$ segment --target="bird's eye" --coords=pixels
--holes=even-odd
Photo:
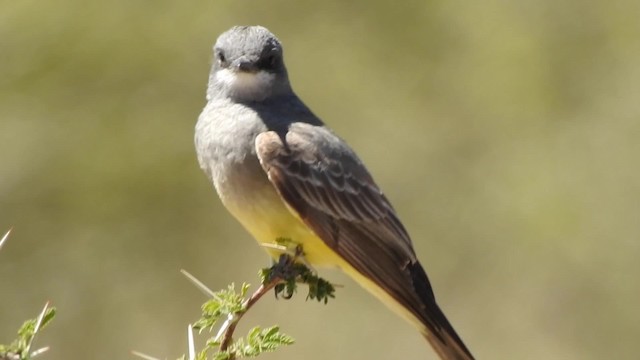
[[[269,65],[273,68],[277,65],[277,54],[272,53],[272,54],[269,55],[267,59]]]
[[[226,58],[223,52],[221,51],[217,51],[216,55],[218,60],[220,63],[224,63],[226,62]]]
[[[274,69],[277,67],[278,63],[278,54],[274,52],[271,52],[262,58],[261,63],[261,68],[268,69]]]

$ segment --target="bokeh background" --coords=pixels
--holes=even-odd
[[[197,318],[204,296],[178,273],[185,268],[216,290],[232,282],[257,282],[256,271],[269,263],[265,254],[222,207],[196,162],[192,141],[194,124],[203,104],[213,42],[219,33],[236,24],[264,24],[281,38],[294,88],[309,106],[357,150],[395,206],[414,239],[416,251],[430,275],[441,306],[478,359],[636,359],[640,320],[640,33],[638,1],[378,1],[157,1],[1,0],[0,5],[0,233],[13,226],[14,232],[0,254],[0,342],[9,342],[23,320],[36,315],[47,299],[60,309],[58,316],[37,342],[52,347],[45,359],[132,359],[131,349],[172,360],[186,351],[186,326]],[[298,343],[264,359],[435,359],[431,349],[415,331],[345,277],[334,271],[321,271],[323,276],[345,286],[328,306],[304,301],[303,294],[287,302],[266,297],[243,322],[243,326],[280,324]]]

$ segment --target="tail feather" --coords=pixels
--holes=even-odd
[[[474,358],[454,329],[436,302],[434,294],[425,271],[418,261],[408,266],[416,293],[422,302],[421,311],[417,311],[415,314],[420,320],[424,326],[422,333],[438,354],[442,360],[473,360]]]
[[[436,313],[440,316],[431,317],[429,325],[425,324],[427,328],[422,331],[423,335],[431,345],[442,360],[474,360],[473,356],[462,341],[439,308],[437,304],[433,303],[430,310],[434,310],[432,314]],[[431,325],[435,322],[435,329]]]

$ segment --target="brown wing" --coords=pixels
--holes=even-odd
[[[417,260],[408,235],[392,207],[354,152],[340,139],[324,127],[301,123],[293,123],[286,133],[267,132],[260,134],[256,140],[256,151],[264,170],[283,199],[320,238],[358,271],[383,289],[424,323],[430,334],[425,334],[443,359],[468,359],[472,358],[437,305],[427,276]],[[446,349],[451,346],[458,350]]]

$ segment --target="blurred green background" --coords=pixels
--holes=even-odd
[[[186,326],[197,318],[204,296],[178,273],[183,267],[216,290],[233,281],[256,283],[257,269],[269,263],[265,254],[225,211],[196,163],[192,140],[195,121],[202,108],[213,43],[218,34],[235,24],[262,24],[281,37],[293,86],[309,106],[356,149],[394,204],[414,239],[415,247],[433,282],[440,304],[478,359],[636,359],[640,320],[640,30],[638,1],[387,1],[153,1],[0,1],[0,233],[13,226],[15,231],[0,253],[0,342],[10,341],[22,321],[37,314],[47,299],[59,308],[59,315],[37,344],[53,346],[46,359],[131,359],[131,349],[171,360],[186,351]],[[268,297],[243,321],[244,326],[279,323],[298,343],[264,359],[435,359],[431,349],[416,332],[348,279],[333,271],[321,271],[323,276],[345,286],[328,306],[305,302],[303,295],[286,302]]]

